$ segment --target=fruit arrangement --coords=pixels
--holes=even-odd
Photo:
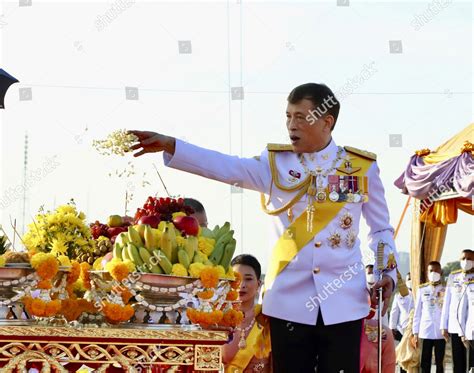
[[[137,225],[129,226],[127,232],[122,232],[116,237],[113,250],[113,257],[123,261],[131,261],[139,272],[183,276],[199,277],[199,273],[204,267],[221,266],[222,278],[229,272],[230,263],[236,248],[236,241],[233,237],[234,231],[230,229],[230,223],[226,223],[221,227],[217,226],[212,230],[201,228],[195,218],[185,214],[192,211],[185,206],[183,200],[166,199],[149,197],[143,209],[138,210],[135,218]]]

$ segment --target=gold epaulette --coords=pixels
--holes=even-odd
[[[425,283],[423,283],[419,285],[419,288],[425,287],[431,284],[428,282]]]
[[[462,272],[462,270],[460,269],[456,270],[455,270],[450,273],[451,274],[457,274]]]
[[[278,152],[282,152],[289,151],[293,152],[293,146],[290,144],[282,144],[268,143],[267,146],[268,151]]]
[[[363,150],[358,149],[353,147],[347,146],[344,147],[344,148],[347,152],[352,153],[371,160],[375,161],[377,157],[375,153],[370,152]]]
[[[466,282],[466,284],[474,284],[474,278],[471,279]]]

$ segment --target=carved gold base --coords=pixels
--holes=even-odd
[[[221,347],[227,340],[227,333],[219,331],[186,331],[172,330],[96,329],[87,330],[81,329],[36,327],[6,327],[0,329],[0,372],[8,372],[25,369],[27,362],[36,361],[41,361],[44,372],[68,372],[70,367],[84,364],[93,368],[95,372],[105,372],[109,366],[121,367],[124,372],[139,372],[144,373],[158,366],[181,367],[187,371],[218,371],[222,366]],[[177,371],[171,367],[170,372]]]

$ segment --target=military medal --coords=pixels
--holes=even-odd
[[[353,195],[353,201],[356,203],[358,203],[362,201],[362,196],[358,193],[357,193]]]
[[[339,247],[341,243],[341,236],[338,232],[334,232],[329,236],[328,240],[331,247],[334,248]]]
[[[346,244],[349,248],[353,248],[355,244],[357,237],[354,230],[350,229],[352,230],[349,230],[346,236],[345,240]]]
[[[341,217],[340,222],[340,227],[344,229],[347,229],[351,227],[353,223],[353,215],[348,212],[347,212]]]

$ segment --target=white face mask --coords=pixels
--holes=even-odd
[[[373,273],[372,274],[368,274],[366,275],[367,277],[367,283],[371,284],[375,283],[375,277]]]
[[[468,260],[464,259],[460,261],[460,265],[462,270],[464,271],[468,271],[472,269],[474,266],[474,261],[470,260]]]
[[[441,277],[441,275],[439,273],[435,272],[431,272],[428,274],[428,278],[430,282],[436,282],[440,281]]]
[[[407,280],[406,282],[406,286],[410,289],[412,288],[412,285],[411,280]]]

